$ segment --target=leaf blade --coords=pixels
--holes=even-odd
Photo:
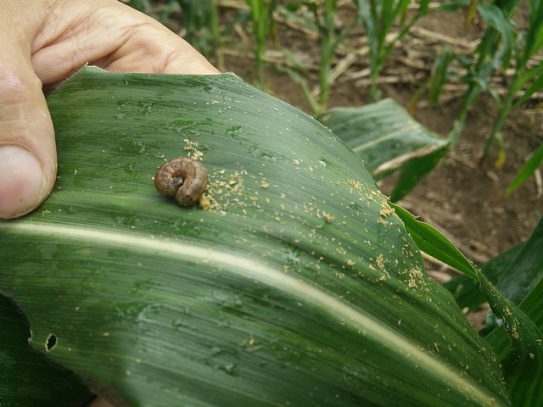
[[[39,211],[22,221],[0,224],[0,236],[11,244],[0,248],[0,258],[10,266],[0,286],[12,293],[31,321],[35,345],[40,347],[51,331],[61,340],[50,355],[105,388],[105,395],[119,396],[132,405],[170,406],[172,398],[197,405],[233,403],[313,405],[317,402],[332,405],[388,404],[401,394],[406,405],[445,405],[451,401],[507,404],[499,369],[449,296],[422,272],[420,258],[357,156],[315,120],[228,75],[211,77],[130,75],[85,70],[67,82],[49,99],[59,143],[60,160],[57,190]],[[217,203],[213,210],[180,209],[154,192],[151,176],[164,158],[200,152],[210,175],[210,192]],[[462,367],[466,359],[471,360],[468,373]],[[434,332],[435,321],[441,321],[440,333]],[[47,307],[41,305],[49,298],[57,299]],[[403,356],[392,361],[391,353]],[[398,365],[404,373],[397,378]]]
[[[483,295],[489,303],[494,314],[503,320],[511,345],[511,351],[508,355],[505,369],[507,383],[514,405],[537,405],[543,402],[543,333],[524,312],[495,288],[485,275],[466,259],[464,255],[437,230],[430,225],[417,220],[407,211],[399,206],[393,205],[420,249],[460,271],[475,281]],[[533,253],[525,247],[540,246],[540,233],[536,232],[531,246],[525,245],[519,255],[519,262],[531,262],[533,258],[541,257],[541,251],[537,250]],[[503,340],[498,344],[492,338],[488,341],[494,346],[499,354],[504,355],[506,344]],[[514,285],[515,292],[518,297],[518,289]]]
[[[379,173],[381,167],[394,161],[398,163],[394,168],[398,168],[402,157],[408,158],[418,151],[436,149],[442,144],[443,140],[435,134],[427,130],[410,117],[406,111],[392,99],[385,99],[376,103],[355,108],[334,108],[326,112],[320,117],[320,121],[328,127],[350,147],[364,159],[367,167],[376,177]]]

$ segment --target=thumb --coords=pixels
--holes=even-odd
[[[42,90],[42,84],[35,73],[30,60],[30,46],[26,49],[15,41],[11,44],[3,44],[0,53],[0,219],[12,218],[24,215],[39,206],[52,189],[56,175],[56,153],[53,126]]]

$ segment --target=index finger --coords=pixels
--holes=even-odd
[[[49,11],[42,29],[34,41],[32,53],[32,63],[37,74],[45,84],[49,84],[59,82],[84,65],[90,64],[114,71],[140,73],[215,74],[220,73],[204,57],[179,36],[171,31],[155,20],[115,0],[61,0]]]

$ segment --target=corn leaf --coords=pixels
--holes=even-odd
[[[507,356],[504,361],[507,384],[514,406],[534,406],[543,404],[543,332],[535,324],[522,310],[503,294],[455,247],[436,229],[427,223],[418,221],[409,212],[398,206],[391,204],[404,223],[408,231],[413,237],[419,249],[453,267],[475,281],[482,294],[490,304],[492,310],[497,317],[502,319],[510,342],[510,352],[506,353],[504,345],[508,343],[501,340],[499,348],[491,339],[490,342],[499,354]],[[540,226],[543,227],[543,221],[534,233],[535,238],[525,245],[518,258],[516,264],[523,275],[535,271],[535,283],[541,279],[540,273],[543,262],[543,252],[540,247],[543,240]],[[535,284],[531,281],[526,284],[528,279],[520,278],[520,286],[509,281],[506,287],[510,289],[509,295],[513,300],[528,286],[532,288]],[[516,273],[507,273],[506,277],[513,276],[518,279]],[[526,263],[530,263],[531,267],[526,267]]]
[[[478,5],[478,10],[482,18],[501,35],[503,42],[503,55],[502,60],[504,69],[508,69],[515,40],[515,28],[513,23],[501,8],[493,4],[486,4],[482,3]]]
[[[523,93],[521,97],[516,100],[513,104],[513,108],[517,108],[529,100],[535,92],[537,92],[543,88],[543,62],[536,67],[527,71],[523,72],[523,74],[519,76],[516,82],[511,85],[514,86],[515,93],[521,91],[524,86],[528,84],[527,89]]]
[[[418,251],[357,155],[318,122],[286,104],[247,85],[233,75],[207,76],[172,76],[109,73],[88,67],[63,84],[48,100],[56,129],[60,162],[56,189],[40,210],[21,220],[0,223],[0,256],[2,267],[0,290],[10,295],[26,314],[32,331],[31,345],[78,374],[109,400],[137,406],[208,405],[381,405],[386,406],[509,405],[496,357],[462,316],[451,295],[426,275]],[[180,208],[155,192],[152,177],[160,164],[181,154],[200,158],[210,171],[208,210]]]
[[[542,218],[527,241],[501,254],[484,265],[482,270],[486,277],[508,298],[516,304],[520,304],[526,297],[543,278],[543,218]],[[467,307],[472,311],[485,301],[478,293],[477,285],[467,277],[461,276],[444,285],[454,294],[460,307]],[[538,327],[543,330],[543,325]]]
[[[433,69],[432,76],[428,84],[428,90],[430,103],[435,106],[437,106],[441,92],[445,83],[448,78],[448,68],[455,57],[453,49],[449,46],[445,46],[438,54]]]
[[[442,3],[440,2],[438,6],[438,10],[443,11],[454,11],[459,9],[468,7],[471,2],[471,0],[457,0],[453,1],[447,1]]]
[[[92,395],[86,386],[72,373],[51,361],[42,354],[32,349],[28,343],[30,333],[27,321],[11,300],[0,294],[0,406],[5,407],[38,406],[43,407],[67,407],[80,406],[92,399]]]
[[[543,314],[540,309],[543,309],[543,279],[540,279],[537,284],[527,296],[523,300],[520,304],[519,307],[532,321],[540,331],[543,331]],[[499,326],[486,335],[485,339],[490,343],[497,353],[499,361],[506,359],[510,352],[511,346],[506,333],[502,326]],[[497,321],[500,325],[503,322],[499,320]]]
[[[424,156],[443,145],[443,139],[426,129],[413,119],[401,106],[391,99],[386,99],[376,103],[354,108],[333,108],[322,115],[319,120],[328,127],[350,147],[362,157],[367,167],[374,176],[378,178],[399,168],[414,157]]]
[[[520,307],[532,320],[537,327],[543,332],[543,312],[540,311],[543,309],[543,279],[540,279],[537,284],[526,297],[525,297],[520,305]]]
[[[462,309],[466,308],[471,312],[475,311],[481,305],[486,302],[474,280],[465,275],[461,275],[444,284],[444,285],[455,297],[458,304]],[[512,248],[502,253],[498,256],[490,260],[482,266],[482,271],[489,280],[496,285],[501,277],[504,275],[524,247],[524,243]]]
[[[543,47],[543,3],[537,0],[529,0],[530,10],[530,23],[527,34],[526,44],[523,57],[521,63],[524,64]]]
[[[543,217],[534,231],[513,263],[498,282],[498,287],[502,293],[518,305],[543,277]]]
[[[534,151],[526,163],[518,173],[508,187],[506,191],[506,196],[508,196],[526,181],[530,176],[534,174],[537,169],[542,165],[543,161],[543,143]]]
[[[499,293],[483,275],[479,275],[481,289],[488,301],[492,310],[497,317],[503,319],[505,329],[509,338],[510,351],[502,362],[504,366],[505,376],[508,388],[511,396],[513,406],[532,406],[543,405],[543,333],[535,324],[519,307]],[[497,348],[491,339],[486,339],[501,356],[506,348]]]
[[[399,206],[391,204],[395,211],[405,224],[408,231],[413,238],[418,248],[422,251],[442,261],[446,264],[461,272],[472,279],[477,280],[477,271],[473,264],[447,239],[435,228],[428,223],[419,221],[411,214],[407,211]]]
[[[395,186],[391,194],[390,199],[393,202],[397,202],[413,189],[423,177],[427,175],[430,171],[434,169],[440,161],[447,153],[451,145],[449,141],[446,142],[442,141],[437,148],[431,150],[429,153],[410,159],[401,167],[401,171]]]

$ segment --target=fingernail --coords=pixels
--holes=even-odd
[[[18,146],[12,145],[2,145],[0,148],[0,218],[14,218],[25,214],[36,208],[45,196],[46,180],[41,165],[35,156],[27,150]]]

